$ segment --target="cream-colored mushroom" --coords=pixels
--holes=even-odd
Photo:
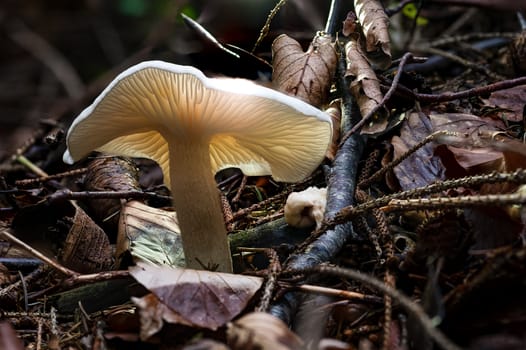
[[[194,268],[217,265],[219,270],[229,272],[233,269],[219,194],[214,176],[217,171],[229,167],[238,167],[247,175],[272,175],[276,181],[295,182],[307,177],[322,161],[331,139],[331,120],[325,113],[297,99],[242,79],[208,78],[196,68],[157,61],[147,61],[132,67],[120,74],[72,123],[67,136],[67,149],[63,160],[70,163],[83,157],[93,150],[119,155],[152,158],[162,167],[165,181],[170,187],[181,230],[183,245],[187,266]]]

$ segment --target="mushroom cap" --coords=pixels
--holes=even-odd
[[[332,137],[331,119],[327,114],[304,102],[292,97],[243,79],[221,78],[208,78],[196,68],[157,61],[146,61],[130,68],[118,75],[95,100],[74,120],[67,134],[67,149],[63,158],[68,164],[80,159],[93,150],[119,155],[150,158],[158,162],[163,171],[165,182],[169,182],[168,140],[172,142],[208,141],[213,174],[222,169],[230,167],[240,168],[246,175],[272,175],[276,180],[290,182],[298,181],[309,175],[322,161]]]

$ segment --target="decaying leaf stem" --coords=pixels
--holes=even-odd
[[[517,78],[506,80],[480,87],[478,87],[458,92],[447,92],[440,94],[430,94],[416,93],[402,86],[397,86],[400,92],[420,102],[434,103],[443,102],[483,95],[488,95],[495,91],[502,90],[526,84],[526,76]]]

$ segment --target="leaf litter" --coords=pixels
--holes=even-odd
[[[273,83],[283,91],[323,108],[330,105],[339,126],[377,109],[379,114],[354,135],[335,142],[322,170],[330,169],[334,159],[357,157],[358,175],[341,187],[327,192],[342,195],[356,186],[356,205],[340,207],[304,237],[284,223],[282,210],[287,194],[314,186],[322,187],[331,180],[319,170],[303,183],[284,185],[265,178],[244,178],[230,168],[217,176],[229,221],[231,236],[243,242],[246,232],[267,232],[270,250],[232,250],[239,273],[233,275],[146,264],[142,261],[171,263],[178,254],[177,226],[173,213],[164,209],[171,204],[155,164],[142,160],[115,162],[99,155],[70,169],[60,162],[63,132],[75,110],[86,104],[64,103],[67,83],[41,52],[61,53],[46,46],[22,46],[33,53],[20,62],[16,40],[6,45],[6,63],[25,84],[26,89],[3,89],[2,99],[9,102],[2,123],[2,147],[0,174],[0,231],[5,241],[0,242],[0,307],[4,321],[0,326],[0,341],[7,347],[82,349],[145,347],[226,349],[367,348],[428,348],[434,343],[444,349],[468,348],[521,349],[525,346],[524,328],[525,204],[524,81],[520,80],[524,46],[513,13],[505,13],[509,21],[497,20],[491,10],[479,10],[478,15],[467,19],[454,7],[440,6],[449,16],[437,16],[433,4],[416,9],[416,15],[395,6],[386,10],[376,1],[355,1],[356,15],[343,22],[329,18],[325,33],[314,35],[315,28],[303,28],[300,19],[328,14],[328,8],[309,7],[313,12],[291,18],[286,9],[296,1],[281,1],[251,57],[265,60],[273,49]],[[194,22],[219,39],[206,46],[206,39],[193,40],[192,30],[173,22],[171,9],[156,17],[162,25],[152,30],[144,47],[129,56],[131,60],[148,59],[168,47],[173,61],[189,61],[213,73],[236,72],[236,76],[260,77],[262,84],[268,84],[268,66],[224,53],[223,47],[251,47],[259,27],[249,41],[213,25],[204,15]],[[65,52],[81,52],[103,71],[120,72],[95,59],[89,41],[62,40],[54,30],[38,31],[45,19],[27,15],[40,5],[30,1],[19,10],[3,9],[17,18],[36,21],[33,27],[6,25],[11,34],[31,30]],[[332,247],[305,248],[336,223],[353,233],[338,254],[326,254]],[[517,33],[517,37],[509,48],[466,26],[464,20],[482,30]],[[15,130],[11,115],[25,114],[29,108],[40,122]],[[324,315],[314,329],[293,326],[299,308],[311,318]],[[306,261],[322,256],[335,267],[298,267],[290,256]],[[355,52],[346,56],[347,63],[361,59],[346,70],[336,67],[344,47]],[[186,40],[184,47],[173,44],[168,35],[174,25]],[[123,9],[96,9],[110,18],[127,18]],[[441,33],[449,31],[449,44],[440,44],[440,50],[429,50]],[[87,85],[84,100],[90,100],[105,84]],[[97,29],[123,31],[116,23],[101,21]],[[432,57],[422,64],[417,54],[441,53],[448,59]],[[105,47],[104,54],[110,62],[120,54]],[[501,83],[507,87],[486,93],[483,87]],[[208,14],[229,16],[211,3]],[[359,139],[367,143],[365,148],[344,147]],[[397,60],[409,47],[412,53],[401,66]],[[40,90],[29,72],[41,72]],[[85,76],[83,61],[68,56]],[[467,46],[472,44],[487,51],[476,55]],[[253,312],[261,300],[266,300],[263,312]],[[292,239],[272,244],[273,235]],[[295,25],[298,31],[289,31],[282,21]],[[100,33],[95,35],[102,45],[109,42]],[[68,21],[67,25],[82,29],[81,24]],[[15,81],[13,73],[6,72],[7,81]],[[25,93],[31,103],[20,103]],[[348,8],[337,15],[345,19]],[[42,67],[53,67],[46,76]],[[32,137],[24,143],[30,129]]]

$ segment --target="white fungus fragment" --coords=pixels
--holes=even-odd
[[[284,209],[285,220],[288,225],[301,228],[311,226],[315,224],[317,229],[321,227],[326,205],[327,188],[310,187],[305,190],[300,192],[292,192],[288,197]]]

